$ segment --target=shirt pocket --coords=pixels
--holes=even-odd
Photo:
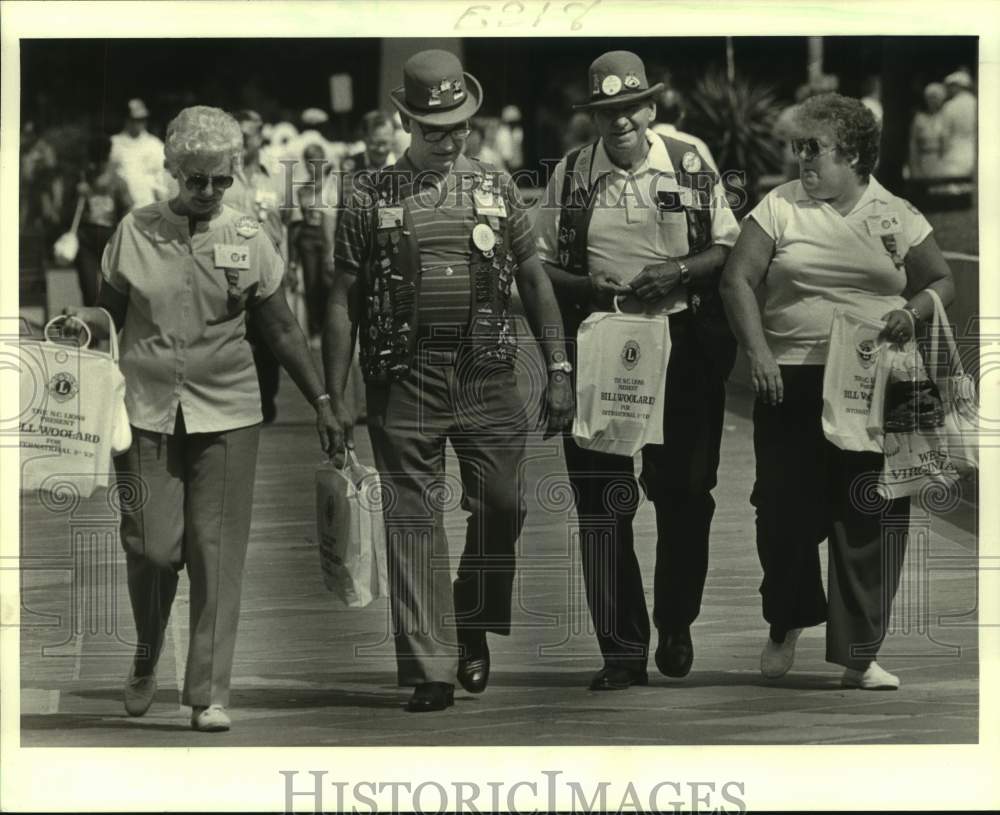
[[[679,211],[671,211],[661,208],[657,208],[654,215],[656,230],[656,248],[658,253],[664,256],[676,257],[686,255],[688,251],[687,224],[687,217],[683,209]]]

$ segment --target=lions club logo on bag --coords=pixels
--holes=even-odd
[[[860,363],[864,369],[870,368],[874,363],[880,348],[873,340],[864,340],[856,345],[856,350]]]
[[[640,345],[634,340],[628,340],[624,346],[621,355],[622,362],[627,371],[635,368],[641,356]]]
[[[60,402],[66,401],[74,397],[79,392],[79,386],[75,377],[68,373],[64,372],[60,372],[51,378],[47,387],[48,391],[53,398]]]

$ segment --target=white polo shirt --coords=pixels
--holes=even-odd
[[[145,430],[172,435],[178,406],[182,407],[187,433],[217,432],[256,424],[262,420],[258,382],[250,346],[246,338],[245,308],[270,296],[280,287],[284,268],[273,245],[256,220],[224,205],[218,216],[208,222],[200,222],[192,235],[187,217],[175,214],[164,201],[132,211],[125,217],[109,241],[103,257],[102,270],[105,282],[128,299],[120,350],[120,367],[126,382],[126,404],[131,424]]]
[[[686,215],[682,212],[663,211],[657,207],[657,192],[681,192],[666,148],[661,138],[647,130],[645,135],[650,148],[642,165],[632,172],[617,167],[608,156],[601,139],[596,146],[590,172],[590,183],[596,186],[596,198],[587,236],[588,270],[614,272],[622,283],[628,283],[637,276],[646,265],[661,263],[668,258],[686,256],[689,251]],[[541,259],[558,267],[558,225],[560,213],[560,198],[566,171],[566,158],[557,165],[549,181],[536,217],[535,229],[538,251]],[[739,226],[728,205],[720,182],[713,191],[711,219],[713,244],[733,246],[739,234]]]
[[[931,225],[909,202],[890,193],[872,176],[864,193],[849,214],[843,216],[827,202],[811,199],[798,179],[779,186],[769,192],[750,215],[775,242],[775,251],[764,281],[763,326],[768,345],[779,364],[824,364],[834,309],[839,308],[876,321],[906,303],[902,295],[907,283],[905,269],[897,267],[912,246],[920,244],[931,233]],[[896,245],[896,261],[882,240],[881,232],[893,237]]]

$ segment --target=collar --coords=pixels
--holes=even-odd
[[[649,150],[642,164],[633,171],[626,171],[614,164],[608,155],[602,138],[598,142],[593,159],[592,170],[595,181],[600,177],[607,174],[630,175],[637,175],[649,171],[672,173],[674,169],[662,139],[648,128],[643,136],[649,146]]]
[[[176,225],[187,227],[189,220],[188,216],[175,213],[170,206],[168,201],[159,201],[158,206],[161,217],[165,220]],[[207,229],[211,229],[215,227],[233,211],[223,202],[216,216],[207,221],[200,221],[199,224],[205,224]]]
[[[423,186],[432,185],[434,176],[427,172],[418,170],[413,163],[407,150],[400,159],[393,164],[387,164],[385,170],[408,174],[413,179],[419,179]],[[456,160],[451,172],[445,179],[446,184],[452,186],[459,175],[480,174],[479,168],[468,159],[464,154],[460,154]]]
[[[873,175],[869,175],[869,181],[867,187],[849,214],[853,213],[874,202],[889,204],[893,196],[881,185]],[[800,181],[796,181],[795,199],[797,203],[810,202],[823,203],[809,196]]]

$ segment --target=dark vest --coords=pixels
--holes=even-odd
[[[558,257],[560,267],[574,274],[588,275],[587,238],[597,191],[590,178],[593,158],[597,142],[571,151],[566,157],[566,172],[560,195],[560,215],[558,225]],[[696,147],[687,142],[661,135],[679,186],[691,192],[683,197],[660,192],[658,205],[685,213],[687,228],[688,256],[696,255],[712,246],[712,196],[719,177],[698,155]],[[689,285],[687,294],[688,310],[670,316],[672,329],[691,330],[713,362],[726,377],[735,361],[737,343],[729,327],[718,291],[718,273],[711,280]],[[574,337],[579,326],[589,313],[584,305],[577,303],[562,303],[564,326],[567,338]],[[691,153],[697,159],[695,172],[685,169],[685,164],[692,164]]]
[[[421,267],[418,241],[412,217],[400,198],[399,173],[384,172],[374,175],[373,188],[378,201],[372,212],[371,254],[359,273],[355,295],[354,311],[359,329],[360,363],[365,380],[368,384],[383,384],[405,378],[412,368],[418,332]],[[488,228],[495,237],[495,245],[489,250],[478,249],[469,234],[469,276],[471,287],[471,311],[467,325],[465,350],[479,359],[488,359],[500,365],[513,367],[516,354],[516,337],[510,313],[510,299],[515,263],[510,244],[508,220],[503,194],[494,181],[497,172],[490,166],[473,160],[478,178],[473,191],[463,190],[460,194],[473,194],[477,226]]]

